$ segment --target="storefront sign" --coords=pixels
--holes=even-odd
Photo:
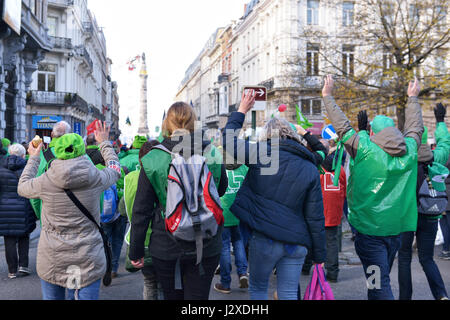
[[[32,119],[32,123],[33,129],[43,129],[52,130],[54,125],[58,122],[62,121],[62,117],[58,116],[33,116]]]

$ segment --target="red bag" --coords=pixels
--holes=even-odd
[[[306,290],[303,300],[335,300],[334,295],[330,286],[328,282],[326,281],[323,268],[319,265],[315,265],[314,271],[313,272],[312,279]]]

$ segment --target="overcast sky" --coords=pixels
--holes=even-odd
[[[116,0],[88,0],[88,7],[95,15],[99,26],[103,28],[106,38],[108,55],[113,61],[112,79],[118,82],[121,108],[120,115],[121,130],[128,136],[136,134],[139,118],[139,71],[130,72],[126,63],[132,57],[146,52],[148,64],[149,80],[148,84],[149,88],[148,98],[149,104],[149,124],[151,132],[160,125],[164,111],[170,107],[176,94],[179,85],[182,80],[187,69],[197,56],[213,32],[219,27],[227,26],[232,20],[237,20],[243,15],[244,5],[250,0],[165,0],[161,1],[135,0],[120,1]],[[133,130],[125,125],[125,121],[128,115],[131,119]]]

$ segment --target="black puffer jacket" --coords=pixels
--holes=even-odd
[[[36,217],[32,208],[29,200],[19,196],[17,192],[18,183],[23,170],[26,164],[25,160],[16,156],[9,156],[0,159],[0,236],[22,237],[31,233],[36,227]]]

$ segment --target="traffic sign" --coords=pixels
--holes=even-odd
[[[332,125],[328,125],[323,129],[322,134],[323,139],[328,140],[333,140],[338,139],[338,134],[337,136],[336,131]]]
[[[266,110],[267,106],[267,88],[258,86],[248,86],[244,87],[244,89],[245,94],[246,93],[251,90],[254,90],[256,93],[255,104],[252,110],[253,111],[262,111]]]

